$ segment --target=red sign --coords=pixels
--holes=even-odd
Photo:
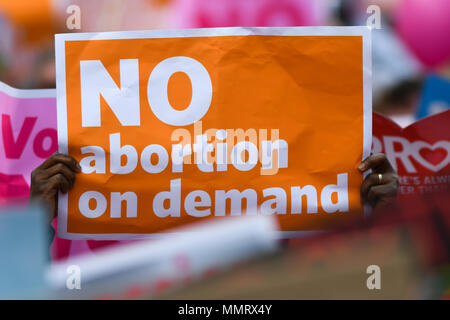
[[[406,128],[402,128],[391,120],[376,113],[373,114],[373,151],[376,153],[381,152],[385,153],[391,163],[398,170],[400,186],[399,191],[400,196],[429,193],[441,192],[449,190],[450,182],[450,110],[423,119],[412,124]]]

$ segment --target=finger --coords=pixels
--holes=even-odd
[[[398,189],[398,176],[394,173],[378,174],[380,173],[372,173],[368,175],[367,175],[362,184],[361,185],[361,198],[364,202],[367,198],[367,195],[371,187],[379,185],[392,184],[396,186]]]
[[[367,201],[373,206],[374,206],[380,203],[380,200],[384,199],[386,200],[395,197],[396,193],[396,188],[391,184],[385,184],[383,185],[379,185],[371,187],[368,192],[367,197]]]
[[[41,178],[43,179],[47,179],[54,175],[58,174],[56,173],[61,173],[73,183],[75,179],[75,174],[72,169],[63,163],[60,162],[45,170],[41,173]]]
[[[63,163],[73,170],[75,172],[81,172],[81,168],[77,161],[73,158],[70,156],[64,154],[58,153],[54,153],[54,154],[41,164],[40,169],[46,169],[56,164],[57,163]]]
[[[361,186],[361,199],[365,202],[367,199],[367,195],[371,187],[381,184],[379,179],[378,174],[373,173],[368,175],[367,175],[363,182]],[[384,179],[383,176],[382,179]]]
[[[63,192],[61,193],[66,193],[71,189],[71,185],[69,181],[63,174],[59,173],[57,173],[57,174],[49,178],[48,182],[48,186],[53,194],[55,195],[59,191]]]
[[[390,172],[394,172],[395,171],[391,165],[385,154],[379,153],[370,156],[364,160],[362,162],[359,166],[358,169],[362,172],[371,169],[375,172],[382,173]]]

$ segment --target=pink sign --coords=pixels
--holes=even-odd
[[[1,125],[0,144],[0,206],[28,199],[31,171],[57,150],[56,111],[55,89],[31,90],[17,90],[0,82],[0,121]]]
[[[326,12],[324,9],[325,3],[321,0],[207,0],[176,0],[174,10],[177,14],[174,21],[176,26],[182,28],[196,28],[219,27],[241,26],[245,27],[268,26],[310,26],[319,25],[323,23]]]

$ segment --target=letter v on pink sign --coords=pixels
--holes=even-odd
[[[26,142],[28,141],[32,131],[38,117],[26,117],[22,125],[16,140],[15,141],[11,122],[11,116],[6,114],[2,114],[2,120],[1,124],[2,132],[2,136],[5,153],[6,158],[15,159],[19,159],[21,156],[24,150]]]

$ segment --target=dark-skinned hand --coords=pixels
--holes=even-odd
[[[50,220],[57,216],[57,201],[58,191],[65,193],[72,189],[75,181],[76,174],[81,172],[81,168],[75,159],[67,155],[56,152],[45,161],[31,173],[30,202],[38,202],[48,207],[50,211]]]
[[[361,186],[361,202],[370,204],[374,208],[385,206],[397,197],[399,183],[398,174],[392,166],[386,156],[382,153],[372,154],[362,162],[358,168],[362,173],[370,169],[373,172],[366,176]]]

